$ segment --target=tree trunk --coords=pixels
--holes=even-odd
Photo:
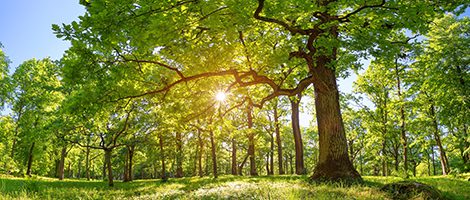
[[[183,169],[182,164],[183,166],[182,157],[182,136],[181,132],[178,131],[176,134],[176,144],[177,148],[176,163],[176,173],[175,177],[178,178],[184,177],[183,176]]]
[[[273,158],[274,154],[274,137],[271,131],[270,133],[270,151],[268,155],[269,163],[270,167],[270,171],[268,171],[268,175],[273,175],[274,173],[274,156]]]
[[[248,140],[249,144],[248,149],[248,153],[250,160],[250,175],[252,176],[256,176],[258,175],[257,172],[255,154],[255,149],[254,132],[252,129],[253,125],[252,116],[253,107],[251,101],[250,104],[249,103],[247,111],[248,125],[248,132],[249,130],[248,136]]]
[[[160,148],[161,160],[162,167],[161,176],[162,180],[166,181],[169,178],[166,175],[166,174],[165,157],[163,141],[163,138],[161,134],[159,134],[159,144]]]
[[[294,137],[295,155],[295,173],[299,175],[304,174],[304,167],[303,150],[303,146],[301,133],[299,121],[299,107],[301,98],[301,94],[297,95],[297,99],[294,99],[290,98],[292,112],[291,116],[293,133]]]
[[[86,147],[86,156],[85,160],[86,158],[85,163],[86,161],[85,166],[85,172],[87,181],[91,180],[90,179],[90,157],[89,159],[90,153],[90,148],[88,147]]]
[[[278,109],[277,108],[277,100],[276,98],[276,103],[274,106],[274,121],[275,125],[276,141],[277,146],[278,158],[279,174],[282,175],[284,174],[283,165],[283,158],[282,145],[280,133]]]
[[[384,100],[384,104],[382,110],[383,118],[382,127],[383,125],[382,142],[382,151],[381,149],[382,157],[382,174],[383,176],[387,176],[387,159],[386,150],[387,132],[387,126],[388,116],[387,107],[388,91],[385,91]]]
[[[27,170],[26,175],[31,176],[31,170],[33,159],[33,152],[35,144],[35,142],[33,142],[31,146],[29,151],[28,158]]]
[[[231,169],[231,173],[232,175],[236,175],[238,174],[237,171],[237,150],[236,141],[233,137],[232,140],[232,150]]]
[[[129,158],[128,163],[128,179],[129,181],[133,181],[134,176],[133,169],[133,158],[135,151],[135,144],[133,144],[133,146],[132,144],[128,150],[129,157],[127,158]]]
[[[398,59],[395,59],[395,68],[397,84],[397,95],[401,102],[400,109],[400,117],[401,123],[400,127],[401,133],[401,140],[403,147],[403,156],[404,168],[405,176],[407,179],[408,175],[408,148],[406,132],[405,125],[405,117],[403,101],[401,91],[401,83],[399,71],[398,66]]]
[[[127,146],[126,151],[124,154],[124,169],[123,178],[123,182],[129,182],[129,170],[128,172],[129,168],[129,151]]]
[[[432,163],[433,171],[433,175],[436,175],[437,174],[435,164],[434,150],[434,146],[432,144],[431,149],[431,155]]]
[[[266,154],[265,166],[267,174],[268,175],[272,175],[270,174],[269,161],[269,153]]]
[[[217,172],[217,163],[216,152],[216,148],[214,138],[213,132],[211,129],[210,134],[211,150],[212,163],[213,173],[214,178],[216,178],[218,177]]]
[[[343,122],[340,110],[339,99],[339,93],[337,87],[335,74],[334,70],[327,68],[326,64],[331,62],[330,58],[320,57],[315,70],[317,71],[314,83],[315,99],[315,106],[316,110],[319,136],[319,160],[313,174],[312,179],[318,181],[337,181],[341,180],[346,181],[361,181],[362,179],[360,175],[353,166],[348,156],[347,145]]]
[[[106,171],[107,173],[106,169],[107,165],[106,160],[106,154],[105,157],[103,164],[102,173],[103,180],[106,180],[107,179],[107,175],[106,177],[107,174]]]
[[[438,126],[437,117],[435,111],[434,105],[431,105],[430,109],[430,113],[432,118],[434,130],[434,138],[439,149],[442,172],[443,175],[447,175],[448,171],[449,173],[448,164],[448,160],[445,151],[441,142],[439,129]]]
[[[111,159],[112,153],[112,149],[104,149],[105,157],[105,162],[107,167],[108,183],[109,186],[112,187],[114,186],[113,178],[112,165]]]
[[[243,175],[243,168],[249,156],[249,154],[247,154],[242,162],[239,166],[238,171],[238,175],[241,176]]]
[[[64,174],[65,160],[67,152],[67,147],[65,146],[64,145],[61,151],[61,156],[59,164],[58,173],[58,178],[59,180],[63,180],[64,178]]]
[[[199,147],[198,162],[198,175],[201,177],[203,177],[204,173],[203,174],[202,161],[204,149],[204,143],[202,139],[201,131],[199,129],[197,130],[198,134],[198,143]]]

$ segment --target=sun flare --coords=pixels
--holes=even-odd
[[[219,101],[225,101],[226,97],[227,97],[226,93],[222,92],[218,92],[215,97],[216,100]]]

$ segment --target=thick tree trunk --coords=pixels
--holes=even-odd
[[[177,132],[176,135],[176,144],[177,148],[176,163],[176,173],[175,177],[178,178],[184,177],[183,176],[183,172],[182,149],[182,134],[179,132]]]
[[[277,147],[278,159],[279,173],[280,175],[284,174],[283,165],[283,161],[282,142],[281,142],[279,118],[277,106],[277,100],[276,98],[276,103],[274,106],[274,121],[275,125],[276,141]]]
[[[28,159],[27,170],[26,175],[31,176],[31,170],[33,159],[33,152],[35,144],[35,143],[34,141],[31,145],[28,155]]]
[[[248,153],[250,160],[250,175],[252,176],[256,176],[258,175],[256,166],[255,151],[254,131],[252,130],[253,124],[253,120],[252,115],[253,107],[251,103],[250,101],[250,103],[247,110],[248,125],[248,129],[249,133],[248,134],[248,140],[249,144],[248,149]]]
[[[327,58],[319,58],[316,68],[317,72],[314,83],[315,98],[315,102],[318,126],[319,138],[319,161],[311,178],[318,181],[361,181],[362,178],[353,166],[348,156],[347,144],[346,139],[343,122],[340,110],[339,99],[339,94],[336,82],[335,73],[332,69],[327,68],[326,64],[330,62]]]
[[[400,117],[401,123],[400,127],[401,133],[400,131],[401,140],[403,147],[403,154],[404,170],[405,176],[407,179],[408,175],[408,146],[405,125],[406,127],[405,118],[404,108],[403,101],[401,91],[401,81],[398,66],[398,59],[396,59],[395,62],[395,69],[397,84],[397,92],[398,98],[402,101],[400,107]]]
[[[61,151],[61,157],[59,162],[58,171],[58,178],[59,180],[63,180],[64,178],[64,174],[65,160],[67,153],[67,148],[68,147],[64,146]]]
[[[237,171],[237,150],[236,141],[233,137],[232,140],[232,149],[231,166],[231,173],[232,175],[236,175],[238,174]]]
[[[166,181],[169,178],[166,175],[165,157],[165,155],[163,142],[163,138],[161,134],[159,134],[159,142],[161,158],[162,169],[161,170],[161,176],[162,180]]]
[[[113,177],[112,164],[111,159],[112,153],[112,149],[104,149],[105,157],[105,162],[107,167],[108,183],[109,186],[112,187],[114,186]]]
[[[211,129],[210,134],[211,150],[212,164],[213,174],[214,178],[216,178],[218,177],[217,170],[217,163],[216,152],[216,148],[215,144],[213,131]]]
[[[299,175],[304,174],[305,172],[304,168],[303,147],[302,139],[299,121],[299,108],[301,97],[301,95],[297,95],[297,99],[294,99],[290,98],[292,112],[291,116],[293,133],[294,137],[295,155],[295,173]]]
[[[442,172],[443,175],[447,175],[448,171],[449,173],[448,164],[448,160],[445,151],[441,142],[437,119],[435,111],[434,105],[431,105],[430,109],[430,113],[432,118],[434,130],[434,138],[439,149]]]

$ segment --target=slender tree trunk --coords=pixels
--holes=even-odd
[[[250,103],[247,110],[248,126],[248,132],[249,130],[248,136],[248,140],[249,144],[248,149],[248,153],[250,160],[250,175],[252,176],[256,176],[258,175],[256,166],[255,151],[254,131],[252,129],[253,125],[253,121],[252,115],[253,107],[251,103],[250,101]]]
[[[112,149],[104,149],[105,156],[105,160],[107,168],[108,181],[108,185],[111,187],[115,186],[114,185],[113,178],[112,164],[111,159],[112,153]]]
[[[198,155],[198,175],[201,177],[203,177],[204,173],[203,174],[202,161],[204,149],[204,144],[201,133],[201,130],[198,129],[197,131],[198,135],[199,154]]]
[[[301,133],[299,121],[299,108],[301,97],[301,95],[297,95],[298,99],[294,99],[290,98],[292,112],[291,117],[293,133],[294,137],[295,155],[295,173],[299,175],[304,173],[304,165],[303,150],[303,146]]]
[[[128,166],[128,177],[129,181],[133,181],[134,177],[133,168],[133,159],[135,151],[135,144],[132,144],[129,149],[128,152],[129,156],[128,159],[129,157]]]
[[[64,178],[64,174],[65,160],[67,153],[67,147],[64,145],[61,151],[61,156],[59,164],[58,173],[58,178],[59,180],[63,180]]]
[[[382,124],[383,128],[382,139],[382,151],[381,149],[382,157],[382,174],[383,176],[387,176],[387,159],[386,150],[387,132],[387,126],[388,116],[387,107],[388,91],[385,91],[384,100],[384,104],[382,109],[383,115],[383,120]]]
[[[431,146],[431,154],[433,171],[433,175],[436,175],[437,174],[436,169],[435,163],[434,150],[434,146]]]
[[[177,132],[176,135],[176,144],[177,148],[176,163],[176,178],[180,178],[183,177],[183,172],[182,149],[182,136],[181,132]]]
[[[86,155],[85,166],[86,164],[85,169],[86,167],[85,171],[86,170],[85,172],[87,180],[88,182],[90,179],[90,157],[89,159],[90,155],[90,148],[88,147],[86,147]]]
[[[161,174],[162,172],[161,176],[162,180],[166,181],[169,178],[166,175],[165,157],[165,155],[163,141],[163,137],[160,133],[159,135],[159,142],[161,158],[162,169]]]
[[[129,151],[127,146],[126,151],[124,155],[124,169],[123,178],[123,182],[129,182],[129,170],[128,172],[129,168]]]
[[[31,145],[28,155],[28,159],[27,170],[26,175],[31,176],[31,170],[33,159],[33,152],[35,144],[35,143],[34,141]]]
[[[268,157],[270,164],[269,162],[270,168],[270,172],[269,170],[268,175],[273,175],[274,173],[274,137],[271,131],[270,133],[270,145],[271,143],[270,147],[270,151],[268,155]]]
[[[401,90],[401,81],[398,66],[398,59],[395,59],[395,69],[397,85],[397,90],[398,98],[399,98],[401,102],[400,109],[400,117],[401,123],[400,127],[401,133],[401,140],[403,147],[403,155],[404,169],[406,179],[408,176],[408,146],[406,132],[406,128],[404,108]]]
[[[335,181],[342,180],[361,181],[362,178],[353,166],[349,158],[346,139],[343,122],[340,110],[339,99],[339,94],[336,82],[335,72],[325,65],[331,62],[330,58],[320,57],[319,56],[316,68],[317,71],[314,83],[315,99],[315,105],[317,117],[319,137],[319,161],[311,178],[318,181]]]
[[[393,145],[394,155],[393,154],[394,158],[395,162],[394,161],[395,167],[395,171],[398,172],[399,168],[399,146],[398,141],[397,143]]]
[[[214,138],[213,132],[214,131],[210,130],[210,134],[211,150],[212,164],[213,174],[214,178],[216,178],[218,177],[217,170],[217,163],[216,152],[216,148]]]
[[[276,140],[278,157],[279,173],[280,175],[284,174],[283,165],[283,161],[282,142],[281,142],[279,118],[277,104],[277,100],[276,98],[276,103],[274,106],[274,120],[275,126]]]
[[[430,113],[432,118],[434,130],[434,138],[438,147],[440,153],[440,157],[442,172],[443,175],[447,175],[448,171],[449,173],[448,164],[448,160],[445,151],[441,142],[437,119],[435,111],[434,105],[431,105],[430,109]]]
[[[236,141],[233,137],[232,140],[232,150],[231,169],[231,173],[232,175],[236,175],[238,174],[237,171],[237,150]]]
[[[269,153],[267,153],[266,156],[265,164],[267,175],[270,175],[269,160]]]
[[[249,154],[247,154],[242,162],[239,166],[238,171],[239,176],[242,176],[243,174],[243,168],[249,156]]]

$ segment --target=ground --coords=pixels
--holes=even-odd
[[[248,177],[222,176],[217,179],[207,177],[203,178],[193,178],[169,179],[166,183],[159,180],[139,180],[129,183],[116,182],[115,187],[109,188],[106,182],[100,181],[72,180],[59,181],[54,179],[38,177],[25,179],[4,176],[0,176],[0,199],[329,199],[391,199],[390,195],[379,190],[384,184],[403,180],[402,178],[392,177],[364,177],[364,184],[345,187],[340,184],[312,184],[307,182],[308,176],[272,176]],[[463,178],[455,177],[439,177],[414,178],[410,179],[431,185],[441,190],[444,196],[450,199],[470,199],[470,182]]]

